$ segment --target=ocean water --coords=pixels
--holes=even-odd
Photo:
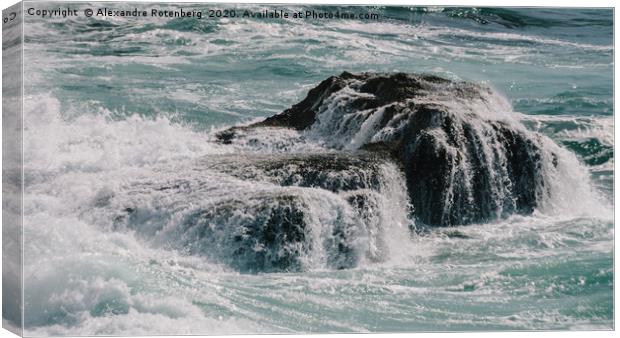
[[[368,7],[312,7],[316,10],[380,14],[380,20],[313,20],[229,18],[89,18],[45,19],[27,15],[25,30],[24,234],[25,330],[26,335],[88,335],[442,331],[450,330],[613,329],[613,73],[613,17],[611,9],[507,9]],[[371,230],[357,238],[363,258],[347,269],[334,269],[324,244],[335,221],[353,217],[342,196],[322,189],[280,186],[267,180],[243,181],[211,167],[232,160],[231,168],[246,166],[239,158],[259,155],[269,159],[294,153],[330,152],[303,133],[285,130],[265,132],[253,140],[225,145],[214,142],[217,131],[278,113],[300,101],[321,80],[344,71],[415,72],[480,83],[495,89],[500,111],[533,131],[538,131],[563,148],[562,157],[570,166],[555,178],[557,193],[532,215],[516,215],[489,223],[418,231],[410,215],[403,178],[392,165],[383,165],[378,202],[382,209]],[[231,238],[236,227],[255,218],[243,207],[217,220],[208,239],[191,227],[195,214],[231,197],[252,205],[254,194],[301,197],[312,220],[310,230],[315,249],[303,257],[296,271],[255,271],[251,262],[232,258]],[[228,9],[260,11],[274,7],[182,4],[183,9]],[[70,4],[81,11],[97,4]],[[310,9],[293,5],[281,7],[290,11]],[[182,5],[139,5],[145,8]]]

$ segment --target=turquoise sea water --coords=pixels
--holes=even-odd
[[[613,17],[611,9],[510,9],[364,7],[312,7],[316,10],[379,14],[380,20],[315,20],[220,18],[86,18],[48,19],[25,17],[25,95],[25,317],[26,333],[40,335],[307,332],[385,332],[449,330],[613,329],[613,100]],[[303,99],[308,91],[325,78],[345,71],[420,72],[486,84],[511,103],[514,117],[530,129],[542,132],[576,156],[575,175],[587,172],[582,188],[566,187],[547,209],[494,222],[409,234],[399,221],[399,209],[381,227],[390,251],[378,262],[366,262],[348,270],[332,270],[318,263],[301,272],[248,274],[239,272],[212,256],[188,253],[179,243],[179,221],[188,207],[199,205],[222,189],[242,197],[245,189],[271,189],[263,183],[231,190],[228,179],[200,169],[199,163],[223,155],[242,154],[250,148],[216,145],[213,131],[278,113]],[[176,197],[148,188],[171,179],[204,180],[212,185]],[[141,204],[148,213],[134,227],[119,229],[113,224],[119,210],[129,204]],[[260,11],[274,7],[183,4],[184,9],[228,9]],[[270,145],[299,136],[284,132],[270,135],[262,154],[274,153]],[[333,195],[312,210],[320,217],[330,214]],[[296,144],[293,149],[315,149],[319,144]],[[282,6],[291,12],[310,8],[295,6]],[[70,5],[81,11],[96,4]]]

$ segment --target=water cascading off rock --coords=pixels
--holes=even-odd
[[[305,99],[282,113],[248,126],[232,128],[218,134],[219,141],[226,143],[257,128],[274,127],[293,128],[304,132],[309,137],[337,150],[365,150],[375,152],[396,162],[404,173],[414,216],[418,223],[435,226],[446,226],[485,222],[515,214],[531,214],[550,193],[548,178],[557,165],[556,146],[542,135],[528,130],[511,117],[509,105],[489,88],[473,83],[447,80],[436,76],[399,73],[383,74],[371,73],[353,74],[345,72],[340,75],[330,77],[311,90]]]

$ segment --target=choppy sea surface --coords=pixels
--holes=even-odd
[[[25,333],[31,335],[84,335],[269,333],[284,332],[385,332],[449,330],[613,329],[613,128],[613,12],[609,9],[496,8],[312,7],[316,10],[379,13],[380,20],[315,20],[227,18],[89,18],[45,19],[27,16],[25,30],[25,182],[24,213]],[[351,269],[337,270],[324,265],[320,251],[309,259],[304,269],[293,272],[246,272],[227,264],[225,242],[200,242],[200,250],[186,249],[200,240],[183,234],[183,221],[189,211],[208,206],[221,195],[242,197],[249,191],[274,191],[268,182],[243,183],[200,166],[222,156],[257,152],[269,156],[281,151],[280,142],[296,140],[290,147],[300,151],[321,149],[294,132],[271,133],[261,145],[223,145],[215,142],[214,131],[278,113],[303,99],[308,91],[325,78],[345,71],[417,72],[490,85],[512,105],[512,116],[532,130],[544,133],[579,160],[574,171],[588,173],[582,187],[593,193],[582,195],[568,186],[552,205],[569,205],[492,222],[413,233],[401,200],[399,177],[393,178],[394,193],[385,197],[392,208],[379,228],[387,247],[379,261],[362,261]],[[341,202],[332,192],[306,191],[306,196],[317,196],[311,211],[318,219],[328,219]],[[143,209],[131,226],[117,227],[115,218],[129,205]],[[190,182],[181,195],[166,194],[161,184],[175,179]],[[184,9],[211,9],[215,6],[183,4]],[[275,8],[248,4],[237,11]],[[292,11],[309,9],[293,5],[281,7]],[[70,4],[81,10],[96,4]],[[234,9],[235,5],[216,5],[221,9]]]

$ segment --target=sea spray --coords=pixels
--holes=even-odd
[[[96,219],[112,219],[114,225],[110,231],[133,231],[142,238],[158,246],[204,257],[215,263],[222,263],[245,272],[270,271],[293,271],[330,268],[335,269],[356,267],[363,262],[378,262],[389,260],[392,253],[400,250],[388,239],[399,237],[407,240],[409,232],[409,207],[402,176],[391,163],[365,161],[326,171],[325,153],[319,155],[323,160],[317,163],[310,154],[290,159],[282,156],[266,161],[266,157],[212,156],[204,168],[200,163],[173,169],[174,174],[167,169],[153,172],[149,177],[123,187],[116,193],[98,193],[94,201]],[[315,177],[312,166],[318,165]]]

